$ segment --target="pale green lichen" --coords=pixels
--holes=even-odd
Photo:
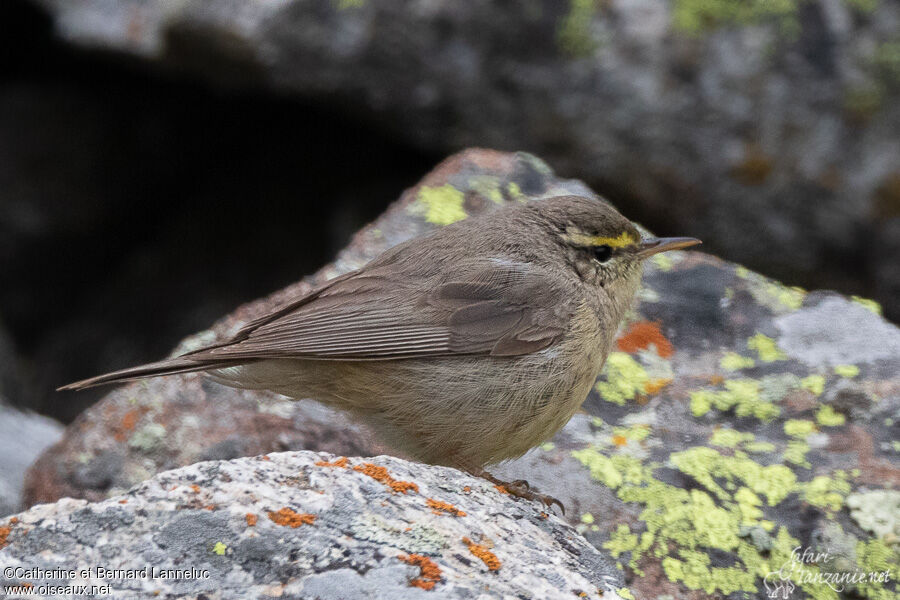
[[[772,453],[777,449],[774,443],[762,441],[764,442],[752,442],[746,443],[741,447],[747,452],[758,454],[768,454]]]
[[[747,368],[751,368],[755,366],[755,360],[750,357],[746,357],[734,352],[728,351],[720,360],[719,365],[723,370],[730,371],[735,371]]]
[[[627,588],[617,588],[616,593],[624,600],[635,600],[633,593]]]
[[[858,295],[851,296],[851,300],[877,315],[881,316],[883,311],[881,305],[877,301],[859,296]]]
[[[553,442],[546,442],[542,444],[541,443],[540,449],[544,451],[550,451],[554,450],[556,446]]]
[[[491,176],[483,175],[472,177],[469,181],[469,187],[477,193],[496,204],[503,204],[504,198],[499,179]]]
[[[643,392],[645,384],[650,380],[649,376],[644,368],[628,354],[623,352],[612,352],[608,358],[602,375],[603,379],[599,380],[595,385],[595,389],[603,399],[614,404],[623,405],[629,400],[633,399],[639,393]]]
[[[583,513],[580,518],[581,523],[589,525],[594,523],[595,519],[593,515],[590,513]]]
[[[737,447],[740,443],[752,441],[755,436],[751,433],[740,432],[729,428],[722,428],[714,431],[708,442],[712,445],[721,447],[732,448]]]
[[[800,440],[792,440],[787,443],[783,456],[785,461],[808,469],[813,465],[806,459],[806,455],[810,448],[809,444],[807,442]]]
[[[889,86],[900,84],[900,40],[881,43],[876,49],[873,59],[874,64],[878,71],[881,79]]]
[[[354,538],[399,548],[405,552],[418,554],[435,555],[443,551],[448,545],[445,535],[436,529],[427,525],[416,523],[411,525],[402,521],[389,521],[377,515],[371,514],[363,514],[357,516],[350,525],[350,532]]]
[[[781,465],[761,466],[735,450],[735,456],[724,456],[709,448],[693,448],[671,455],[671,464],[695,479],[702,488],[689,490],[662,482],[654,477],[653,472],[659,465],[623,456],[606,457],[593,447],[572,453],[574,457],[591,470],[591,475],[613,488],[621,501],[639,503],[644,532],[620,523],[604,546],[616,559],[629,554],[628,564],[638,576],[644,575],[638,567],[641,557],[648,556],[660,560],[666,576],[690,589],[702,590],[708,594],[754,593],[759,591],[761,578],[791,561],[791,552],[801,544],[786,528],[764,519],[764,504],[776,506],[792,494],[798,494],[803,501],[831,512],[839,510],[850,487],[845,473],[837,470],[832,477],[820,476],[808,482],[798,482],[792,471]],[[795,582],[810,597],[816,600],[838,600],[826,585],[816,583],[817,566],[803,565],[811,579]],[[892,558],[884,545],[867,545],[859,550],[868,568],[884,568]],[[733,564],[723,567],[712,567],[711,549],[731,553]],[[885,600],[884,587],[876,585],[862,594],[872,600]]]
[[[663,271],[671,271],[673,267],[674,263],[671,257],[665,254],[661,253],[653,256],[651,260],[652,260],[656,267]]]
[[[822,475],[815,477],[811,481],[798,484],[798,489],[802,499],[812,505],[831,511],[838,511],[842,507],[844,500],[851,488],[846,475],[843,471],[836,471],[833,477]]]
[[[822,426],[830,427],[834,427],[842,425],[846,422],[846,416],[834,410],[833,406],[827,405],[822,405],[818,410],[816,414],[816,423]]]
[[[815,374],[802,378],[800,384],[802,388],[812,392],[815,396],[819,396],[823,393],[825,384],[825,376]]]
[[[900,490],[881,489],[850,494],[846,498],[846,504],[850,511],[851,518],[863,529],[872,533],[879,538],[894,544],[900,544]]]
[[[724,412],[734,408],[736,415],[740,417],[752,416],[758,419],[766,421],[772,419],[780,414],[780,408],[771,401],[763,398],[761,392],[763,382],[749,379],[724,380],[725,390],[700,390],[692,392],[690,396],[690,403],[692,414],[697,417],[704,416],[712,407]]]
[[[509,182],[507,186],[507,190],[509,195],[513,200],[520,201],[524,201],[524,196],[519,185],[515,182]]]
[[[718,478],[723,479],[728,487],[734,487],[736,481],[741,481],[754,493],[764,496],[770,506],[776,505],[791,492],[796,481],[796,476],[789,468],[778,464],[763,466],[748,458],[741,456],[724,456],[712,448],[695,447],[671,455],[669,460],[676,468],[691,476],[722,500],[731,499],[731,495],[714,480]]]
[[[215,543],[212,549],[212,552],[220,556],[224,556],[227,550],[227,545],[220,541]]]
[[[779,348],[773,339],[761,333],[757,333],[747,341],[747,347],[752,350],[756,351],[761,361],[765,363],[769,363],[787,359],[787,355]]]
[[[881,0],[843,0],[846,4],[858,12],[868,14],[875,10]]]
[[[803,438],[817,431],[816,424],[810,420],[789,419],[784,423],[783,427],[785,434],[794,437]]]
[[[561,49],[568,55],[576,58],[589,56],[596,50],[599,45],[592,35],[591,28],[592,21],[597,10],[598,4],[597,0],[569,0],[569,12],[561,20],[557,28],[557,40]]]
[[[845,378],[854,378],[858,376],[860,372],[860,370],[858,366],[850,364],[846,365],[838,365],[834,367],[834,372],[838,375]]]
[[[797,0],[675,0],[673,11],[673,24],[676,29],[695,36],[705,31],[722,26],[749,25],[771,22],[776,24],[781,32],[792,37],[800,30],[797,18]]]
[[[649,436],[651,431],[649,425],[643,424],[639,424],[628,427],[615,427],[613,430],[613,436],[622,438],[626,440],[637,442],[643,441]]]
[[[165,437],[166,433],[166,428],[162,425],[158,423],[149,423],[138,430],[128,439],[128,445],[133,448],[146,452],[150,452],[156,448]]]
[[[447,225],[465,219],[467,215],[463,207],[464,199],[463,193],[452,186],[448,184],[438,187],[423,186],[419,191],[415,200],[410,207],[410,212],[424,217],[427,222],[439,225]]]
[[[801,307],[807,293],[803,288],[792,286],[787,286],[742,267],[737,267],[735,272],[738,277],[748,282],[747,289],[756,302],[778,314],[795,311]]]
[[[889,546],[880,539],[874,539],[866,542],[861,540],[856,546],[856,553],[859,570],[867,574],[871,573],[885,575],[888,581],[895,580],[900,566],[900,551]],[[857,585],[855,590],[858,594],[874,600],[896,600],[896,591],[892,591],[877,582],[872,582],[867,579]],[[882,576],[882,581],[886,580]]]

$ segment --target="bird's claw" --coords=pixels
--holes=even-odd
[[[565,508],[561,501],[551,496],[535,492],[531,490],[529,484],[524,480],[516,480],[504,486],[507,491],[512,495],[516,497],[532,501],[540,501],[545,507],[549,508],[554,505],[559,507],[564,517],[565,513]]]

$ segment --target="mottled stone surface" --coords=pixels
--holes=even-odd
[[[603,191],[627,201],[636,217],[677,234],[702,235],[724,255],[785,278],[871,290],[900,319],[900,271],[893,257],[900,253],[900,7],[895,0],[542,0],[526,2],[348,0],[196,1],[141,0],[33,0],[50,12],[60,35],[74,44],[136,56],[198,78],[296,94],[373,120],[419,146],[446,152],[473,145],[537,152],[560,170],[605,186]]]
[[[21,368],[12,344],[0,322],[0,516],[4,516],[21,510],[23,485],[26,471],[33,461],[49,446],[55,443],[62,437],[63,426],[52,419],[10,406],[11,401],[16,400],[22,389]]]
[[[613,554],[623,567],[627,583],[639,598],[767,597],[763,576],[780,568],[797,545],[830,552],[841,559],[814,567],[820,572],[880,572],[897,569],[894,503],[871,498],[892,498],[900,482],[900,355],[895,350],[899,331],[877,314],[873,303],[789,287],[698,251],[660,255],[648,264],[638,302],[619,335],[618,346],[579,415],[549,444],[497,470],[500,475],[523,478],[566,503],[569,517],[594,545]],[[229,415],[242,402],[262,401],[255,410],[309,410],[258,395],[233,391],[187,375],[132,384],[115,391],[68,429],[64,441],[32,470],[32,498],[55,499],[61,492],[96,498],[122,490],[163,469],[197,460],[216,428],[233,428],[239,438],[270,444],[267,430],[247,428]],[[593,194],[581,182],[558,179],[543,162],[530,155],[471,150],[446,160],[354,239],[348,248],[312,278],[238,310],[212,329],[184,342],[181,351],[229,334],[248,319],[330,277],[362,265],[388,247],[428,229],[510,202],[568,193]],[[894,583],[853,588],[856,596],[885,600],[895,593]],[[837,598],[826,586],[798,583],[792,597]],[[193,410],[206,410],[204,419],[192,419]],[[133,409],[136,420],[123,420]],[[165,424],[156,420],[169,410]]]
[[[61,438],[63,431],[62,425],[52,419],[27,411],[23,411],[4,404],[2,395],[0,395],[0,516],[6,515],[19,511],[22,507],[22,500],[23,485],[26,471],[42,452]]]
[[[185,597],[232,598],[281,597],[313,600],[423,598],[522,598],[633,597],[623,586],[621,571],[570,526],[530,504],[514,501],[487,482],[450,469],[432,467],[383,456],[367,459],[340,459],[325,453],[293,452],[224,461],[204,462],[160,474],[126,493],[98,503],[70,499],[34,508],[2,522],[0,546],[0,584],[104,585],[112,588],[86,597]],[[107,577],[97,569],[144,569],[151,566],[155,574],[113,573]],[[50,578],[29,576],[23,570],[73,570]],[[187,576],[175,578],[164,576],[169,569],[192,570]]]

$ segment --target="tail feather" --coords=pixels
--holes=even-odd
[[[56,391],[71,390],[80,390],[92,387],[164,375],[169,375],[201,371],[232,366],[247,361],[225,360],[195,360],[185,356],[159,361],[108,373],[72,383],[59,387]]]

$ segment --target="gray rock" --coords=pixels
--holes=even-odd
[[[52,419],[4,405],[0,395],[0,516],[7,515],[16,512],[22,508],[22,495],[25,472],[34,460],[46,449],[57,442],[62,436],[63,426]]]
[[[132,55],[205,79],[287,91],[374,119],[419,146],[444,152],[471,145],[537,151],[558,169],[604,185],[604,193],[628,200],[629,212],[654,228],[701,236],[719,253],[780,277],[828,286],[840,285],[872,291],[896,319],[900,313],[900,271],[896,266],[900,220],[900,75],[897,38],[900,4],[886,0],[822,0],[742,3],[683,0],[544,1],[525,3],[443,2],[396,3],[390,0],[286,0],[277,2],[129,0],[33,0],[48,10],[61,37],[75,44]]]
[[[508,480],[521,478],[565,503],[568,518],[592,545],[616,557],[635,597],[695,600],[703,593],[737,600],[768,599],[763,576],[782,567],[797,546],[829,549],[830,539],[864,551],[828,572],[868,571],[898,564],[895,540],[860,529],[859,522],[882,522],[868,501],[851,510],[844,500],[850,495],[900,487],[900,354],[880,352],[895,341],[898,329],[873,312],[870,304],[819,292],[806,293],[702,252],[671,252],[648,262],[638,300],[618,335],[617,346],[582,409],[552,441],[494,470]],[[116,495],[168,467],[230,452],[263,453],[293,432],[292,445],[350,455],[379,455],[366,439],[333,414],[306,402],[288,403],[269,394],[236,391],[189,374],[127,384],[112,391],[65,432],[64,441],[42,456],[29,473],[29,499],[50,501],[74,494],[97,500]],[[504,202],[533,201],[564,193],[594,194],[578,181],[561,179],[533,155],[472,149],[447,158],[371,225],[361,230],[336,260],[309,278],[235,311],[211,328],[183,341],[178,353],[229,335],[249,320],[306,291],[316,283],[361,266],[391,246],[452,220],[492,210]],[[415,540],[430,552],[442,552],[443,541],[416,529],[374,527],[367,521],[353,524],[353,536],[402,546]],[[820,583],[798,580],[793,599],[830,597]],[[895,579],[868,587],[862,595],[871,600],[896,596]],[[141,432],[153,424],[162,425],[166,436],[145,447]],[[256,557],[274,553],[268,541],[253,541],[245,549]],[[364,575],[345,582],[348,590],[364,584]],[[844,320],[868,338],[860,343]],[[118,464],[107,452],[120,452],[126,461]],[[272,421],[270,413],[287,416]]]
[[[0,541],[0,584],[46,585],[94,585],[111,587],[85,597],[179,596],[204,594],[217,598],[287,597],[304,599],[487,598],[571,598],[583,593],[588,597],[631,598],[614,563],[589,544],[573,528],[535,504],[510,499],[487,482],[448,468],[424,466],[388,456],[342,461],[325,453],[289,452],[227,461],[205,462],[162,473],[122,495],[97,503],[69,499],[37,506],[7,521],[5,539]],[[48,577],[30,576],[27,570],[54,571]],[[183,570],[177,578],[168,570]]]
[[[19,511],[23,508],[22,500],[24,480],[26,471],[33,461],[46,449],[57,442],[62,436],[63,427],[55,420],[9,406],[6,402],[15,398],[21,391],[20,367],[10,339],[6,335],[0,322],[0,517]]]

